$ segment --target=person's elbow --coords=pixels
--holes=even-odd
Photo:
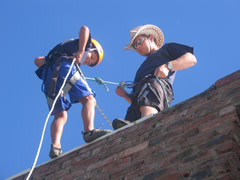
[[[40,56],[36,58],[35,58],[34,62],[37,67],[41,67],[44,63],[45,65],[45,57],[44,56]]]
[[[195,56],[195,55],[192,54],[192,53],[189,53],[185,54],[189,57],[187,57],[188,61],[190,67],[194,66],[197,62],[197,60]]]
[[[83,25],[80,30],[80,34],[81,32],[85,33],[89,33],[89,29],[88,26]]]

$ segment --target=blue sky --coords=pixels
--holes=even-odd
[[[38,56],[45,56],[51,48],[61,41],[78,36],[79,29],[83,25],[87,25],[93,37],[101,43],[105,52],[103,60],[100,65],[94,68],[83,67],[82,71],[86,77],[99,77],[107,81],[117,82],[133,80],[136,71],[145,58],[135,53],[121,49],[129,42],[129,30],[136,26],[147,24],[153,24],[161,28],[165,37],[165,42],[176,42],[193,46],[198,62],[194,67],[186,70],[178,71],[174,82],[175,98],[171,106],[175,105],[203,92],[219,79],[240,69],[240,57],[239,53],[240,31],[240,0],[234,0],[124,0],[120,1],[96,0],[88,1],[70,0],[66,1],[60,0],[44,0],[40,1],[22,0],[0,0],[0,9],[1,31],[0,35],[1,63],[2,67],[0,72],[1,82],[0,92],[2,96],[0,138],[1,145],[0,154],[0,179],[5,179],[32,167],[48,110],[44,96],[40,89],[41,82],[35,74],[36,67],[33,62],[34,58]],[[97,103],[110,121],[117,117],[124,118],[128,104],[115,94],[115,85],[108,85],[109,92],[102,86],[94,82],[89,81],[89,85],[96,93]],[[84,144],[81,133],[83,129],[81,117],[81,104],[75,104],[69,112],[68,121],[63,132],[62,143],[63,152],[67,152]],[[50,160],[48,156],[50,145],[50,129],[51,117],[48,123],[41,151],[37,164],[38,165]],[[112,129],[96,108],[95,127]]]

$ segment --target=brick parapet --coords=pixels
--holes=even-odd
[[[150,179],[182,179],[240,179],[240,70],[230,75],[219,80],[208,89],[202,93],[155,115],[139,122],[135,125],[132,124],[94,142],[83,146],[54,160],[48,162],[35,168],[33,172],[32,179],[36,180],[41,179],[57,179],[61,180],[68,179],[111,179],[115,180]],[[27,173],[22,173],[10,179],[21,180],[26,178]]]

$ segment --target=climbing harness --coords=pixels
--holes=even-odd
[[[77,69],[76,73],[69,79],[71,80],[67,80],[70,74],[76,60],[76,58],[73,59],[71,65],[67,74],[59,91],[57,95],[58,96],[55,96],[56,84],[60,67],[60,58],[58,58],[56,62],[56,67],[53,73],[53,76],[50,83],[53,83],[49,86],[51,86],[53,90],[51,90],[51,92],[46,95],[47,101],[51,108],[49,112],[45,121],[44,127],[42,132],[42,136],[41,137],[40,142],[36,156],[32,167],[26,179],[27,180],[29,180],[34,169],[36,165],[40,152],[44,136],[47,124],[50,116],[54,108],[58,98],[61,96],[65,96],[76,82],[81,78],[85,80],[86,82],[86,80],[78,64],[75,64],[75,65]],[[96,103],[97,110],[98,109],[103,116],[107,121],[112,128],[112,124],[111,123]],[[106,81],[104,81],[102,82],[107,83],[111,83]],[[115,83],[115,84],[119,85],[116,83]],[[54,99],[52,98],[55,97]]]
[[[86,80],[86,79],[83,74],[78,64],[75,64],[75,66],[77,70],[73,76],[72,76],[69,81],[68,79],[63,89],[62,90],[61,96],[65,97],[70,90],[75,84],[78,80],[82,78],[85,82]],[[119,84],[107,81],[104,81],[99,78],[96,78],[99,84],[103,84],[107,90],[108,91],[109,91],[105,83],[109,83],[117,85]],[[98,105],[96,103],[96,106],[99,111],[107,121],[112,128],[112,125],[108,119]],[[53,96],[46,95],[48,96],[46,96],[48,104],[51,107],[53,103]],[[54,81],[52,76],[52,81],[56,86],[56,79],[54,79]],[[93,91],[93,93],[95,97],[95,93]],[[55,87],[50,87],[53,88],[55,89]],[[55,71],[56,71],[56,69],[54,70]],[[57,69],[58,70],[59,72],[59,69]]]
[[[169,104],[167,95],[166,90],[162,81],[161,82],[161,78],[160,80],[158,76],[155,76],[155,77],[162,88],[166,101],[167,108],[169,108],[170,105]]]
[[[58,98],[59,98],[66,83],[67,79],[69,76],[73,66],[76,60],[76,58],[74,58],[72,62],[68,72],[59,91],[53,102],[51,109],[48,114],[47,118],[46,118],[42,134],[40,142],[36,156],[32,167],[26,179],[26,180],[30,180],[29,179],[36,165],[40,152],[44,136],[48,120],[53,110]]]
[[[67,80],[67,81],[63,89],[62,90],[61,96],[63,96],[63,97],[67,95],[67,94],[70,90],[72,87],[73,86],[74,86],[79,79],[82,78],[82,77],[78,71],[76,71],[74,75],[69,79],[71,80]],[[53,100],[54,99],[50,97],[52,96],[46,96],[47,100],[49,106],[52,106]]]

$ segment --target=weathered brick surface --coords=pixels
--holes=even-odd
[[[204,92],[165,111],[157,114],[152,117],[131,126],[122,129],[108,136],[90,144],[82,147],[55,160],[49,162],[38,167],[33,171],[32,180],[48,180],[52,179],[65,180],[93,180],[97,179],[116,180],[152,180],[156,179],[163,180],[192,180],[211,179],[225,180],[240,179],[240,70],[230,75],[219,80]],[[21,174],[11,179],[22,180],[26,178],[27,174]]]

